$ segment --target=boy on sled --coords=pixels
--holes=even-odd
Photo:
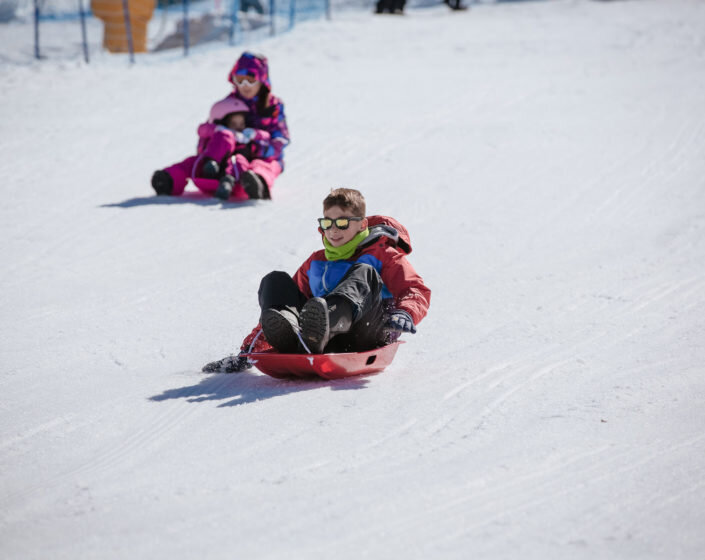
[[[324,248],[313,253],[299,268],[293,277],[282,271],[271,272],[262,279],[258,294],[261,311],[260,322],[242,343],[240,353],[206,365],[202,371],[236,372],[248,368],[251,362],[242,354],[272,350],[281,353],[325,353],[358,352],[377,348],[393,342],[404,332],[415,333],[417,325],[427,313],[431,293],[405,256],[412,251],[407,230],[394,219],[382,216],[366,216],[366,203],[361,193],[353,189],[333,189],[323,202],[323,217],[318,220]]]

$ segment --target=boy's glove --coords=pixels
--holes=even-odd
[[[410,315],[406,311],[399,309],[392,311],[387,323],[388,326],[395,330],[402,332],[406,332],[414,334],[416,332],[416,328]]]
[[[243,371],[252,367],[252,364],[246,357],[238,355],[231,355],[219,360],[209,363],[202,367],[202,372],[209,373],[234,373]]]

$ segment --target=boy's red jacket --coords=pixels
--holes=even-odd
[[[293,278],[299,289],[307,298],[322,296],[333,288],[337,281],[328,289],[325,285],[325,277],[341,277],[348,268],[358,261],[373,265],[382,278],[385,288],[383,295],[392,298],[391,308],[407,311],[416,325],[425,317],[430,303],[431,293],[405,256],[412,251],[409,234],[405,227],[393,218],[382,216],[369,216],[368,223],[370,234],[358,247],[354,255],[346,261],[327,261],[324,248],[315,252],[299,267]],[[258,324],[242,343],[241,352],[261,352],[271,349]],[[330,271],[335,267],[338,271]]]

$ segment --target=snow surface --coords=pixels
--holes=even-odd
[[[214,43],[185,58],[179,51],[140,56],[131,68],[126,57],[97,54],[87,66],[82,61],[0,62],[1,250],[0,555],[3,559],[189,558],[699,559],[705,556],[705,3],[696,0],[558,1],[476,5],[467,13],[451,13],[443,6],[409,11],[406,17],[375,17],[366,11],[300,25],[290,34],[234,48]],[[201,365],[230,353],[256,322],[258,280],[272,268],[292,272],[319,243],[315,228],[322,198],[334,186],[356,186],[365,193],[370,212],[394,215],[410,229],[415,249],[410,259],[434,292],[429,315],[401,348],[392,366],[379,375],[334,382],[278,381],[255,371],[233,375],[202,375]],[[285,100],[293,140],[273,201],[236,205],[190,195],[171,200],[151,196],[151,172],[189,154],[211,103],[227,92],[226,73],[243,47],[269,55],[275,92]]]

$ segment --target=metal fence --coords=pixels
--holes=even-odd
[[[377,0],[0,0],[0,63],[25,64],[33,59],[57,59],[90,61],[91,57],[102,56],[106,53],[104,22],[96,16],[95,7],[102,3],[110,5],[114,15],[129,32],[124,51],[129,53],[130,61],[135,61],[135,51],[152,53],[161,51],[182,52],[185,57],[191,48],[213,42],[226,42],[232,45],[248,42],[288,31],[301,21],[324,18],[347,11],[373,11]],[[130,12],[133,3],[148,2],[151,16],[147,23],[136,21]],[[445,0],[406,0],[407,8],[420,9],[441,6]],[[528,1],[532,0],[460,0],[467,5]],[[145,31],[144,41],[137,41],[134,36],[140,31]]]
[[[146,24],[146,44],[142,45],[136,36],[139,32],[132,0],[109,0],[111,8],[126,32],[127,44],[124,50],[134,62],[136,52],[182,51],[187,56],[191,48],[211,42],[226,42],[232,45],[286,32],[302,21],[323,18],[331,18],[332,10],[369,9],[371,0],[149,0],[155,2],[150,8],[151,14]],[[0,42],[17,47],[0,55],[5,61],[21,63],[29,58],[42,59],[75,59],[80,57],[89,62],[92,54],[106,52],[104,14],[98,9],[99,3],[95,0],[0,0],[0,14],[8,12],[7,2],[15,2],[14,12],[4,20],[0,19]]]

